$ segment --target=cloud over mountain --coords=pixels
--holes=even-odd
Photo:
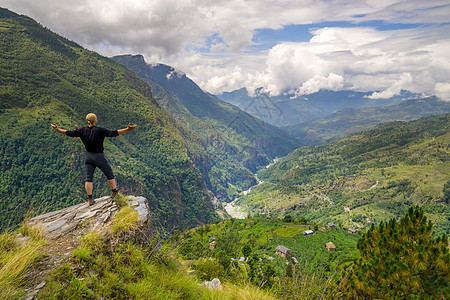
[[[187,74],[209,92],[215,93],[247,86],[248,91],[261,86],[275,94],[287,89],[294,93],[308,93],[321,88],[333,89],[378,90],[372,97],[382,97],[398,93],[401,88],[450,99],[448,83],[450,78],[450,38],[448,20],[450,4],[444,0],[418,1],[400,1],[396,0],[378,1],[367,0],[363,1],[261,0],[130,0],[125,2],[116,0],[77,1],[61,0],[43,0],[38,2],[30,0],[0,0],[0,6],[31,16],[49,28],[91,49],[106,55],[129,53],[141,53],[150,61],[162,62],[176,67]],[[293,33],[288,37],[278,34],[285,29],[299,24],[310,25],[305,30],[310,39],[300,38],[305,32]],[[272,30],[272,35],[261,34],[260,29]]]

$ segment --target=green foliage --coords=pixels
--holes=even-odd
[[[124,206],[126,207],[121,208],[114,217],[111,228],[112,233],[116,235],[126,234],[136,230],[137,226],[138,219],[138,213],[133,207],[129,206]]]
[[[448,181],[444,186],[443,188],[444,200],[446,203],[450,203],[450,181]]]
[[[202,258],[198,260],[196,267],[196,273],[199,280],[204,281],[209,281],[215,278],[219,278],[219,279],[223,280],[225,273],[224,267],[220,264],[218,259],[210,258]]]
[[[247,258],[250,257],[251,253],[252,253],[252,249],[250,245],[246,244],[242,247],[242,252],[243,256]]]
[[[73,260],[55,270],[46,280],[46,285],[37,296],[40,299],[193,299],[274,299],[270,294],[252,287],[241,287],[223,285],[223,289],[212,291],[196,282],[186,275],[186,271],[170,255],[165,247],[155,252],[155,244],[150,244],[144,247],[138,246],[130,242],[118,243],[111,243],[111,239],[102,238],[98,233],[91,233],[81,238],[81,245],[74,251],[72,256]],[[224,269],[217,259],[203,259],[197,263],[197,275],[204,280],[223,277]],[[167,256],[163,264],[159,258],[162,256]]]
[[[449,297],[450,289],[448,284],[450,280],[450,256],[448,248],[448,237],[444,235],[433,239],[432,222],[427,220],[422,208],[417,206],[410,208],[407,214],[398,221],[393,219],[386,223],[382,222],[377,226],[373,226],[359,240],[357,246],[359,252],[358,259],[353,267],[346,286],[347,292],[346,297],[391,298],[399,299],[403,298],[414,299],[418,298],[437,299],[443,299]]]

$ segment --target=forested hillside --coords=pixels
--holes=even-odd
[[[270,159],[286,155],[298,146],[298,141],[291,137],[283,130],[261,121],[236,107],[202,91],[196,84],[185,75],[168,66],[162,64],[152,65],[145,62],[142,56],[123,55],[114,57],[113,59],[134,71],[140,77],[151,85],[155,99],[173,115],[176,120],[190,129],[195,133],[208,154],[208,158],[193,155],[196,165],[201,169],[209,188],[218,196],[221,201],[229,201],[235,198],[239,192],[248,188],[256,183],[253,174],[259,168],[268,164]]]
[[[449,185],[450,171],[450,135],[449,124],[450,114],[425,118],[410,122],[395,122],[382,124],[373,129],[354,134],[348,137],[318,146],[299,148],[269,168],[259,171],[258,176],[264,183],[252,189],[252,193],[239,199],[239,203],[247,207],[252,214],[267,213],[276,216],[290,215],[318,221],[331,221],[358,228],[369,226],[371,223],[402,215],[413,204],[421,204],[429,217],[435,224],[437,233],[450,233]]]
[[[150,86],[129,70],[111,60],[84,49],[78,45],[47,30],[28,17],[17,15],[5,9],[0,10],[0,229],[16,224],[23,219],[27,212],[35,214],[44,210],[53,210],[85,201],[84,181],[84,147],[79,139],[73,139],[58,133],[50,127],[50,123],[58,123],[61,128],[70,130],[85,125],[85,114],[92,112],[99,116],[99,126],[115,129],[125,128],[129,121],[138,124],[138,129],[116,138],[107,139],[105,146],[107,156],[112,163],[120,189],[124,192],[145,196],[149,201],[156,222],[164,226],[193,226],[218,219],[199,171],[189,157],[190,146],[184,139],[196,140],[188,131],[184,130],[165,109],[161,108],[152,97]],[[96,172],[94,195],[102,196],[110,193],[104,177],[100,178],[101,171]]]

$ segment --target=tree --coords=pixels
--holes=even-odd
[[[251,247],[247,244],[245,244],[242,248],[242,252],[245,258],[246,256],[246,258],[250,257],[250,256],[252,252],[252,251]]]
[[[285,215],[283,221],[286,222],[293,222],[294,220],[292,216],[290,215]]]
[[[359,256],[352,269],[345,285],[347,297],[394,299],[399,298],[444,298],[449,292],[449,285],[450,275],[449,271],[450,261],[450,255],[448,249],[448,237],[444,235],[433,239],[434,232],[432,231],[433,223],[427,220],[421,207],[410,207],[407,215],[397,222],[394,218],[386,223],[381,222],[378,226],[372,226],[359,240],[357,244]]]
[[[445,202],[448,203],[450,202],[450,181],[449,181],[444,185],[443,189],[444,197]]]

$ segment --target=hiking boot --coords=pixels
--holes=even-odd
[[[116,198],[118,194],[118,190],[116,189],[114,190],[112,190],[111,194],[111,198],[114,199]]]
[[[89,206],[93,206],[91,205],[95,204],[95,202],[92,196],[88,196],[88,202]]]

